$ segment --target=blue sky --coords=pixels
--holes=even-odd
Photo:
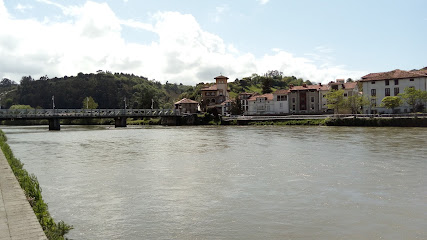
[[[194,85],[199,82],[209,82],[220,73],[233,79],[249,76],[254,73],[262,74],[269,70],[279,70],[288,75],[325,83],[340,78],[358,78],[369,73],[398,69],[407,70],[426,67],[427,17],[427,0],[390,1],[294,0],[235,0],[231,1],[213,0],[183,0],[177,1],[167,0],[147,1],[143,0],[91,1],[40,0],[34,1],[0,0],[0,76],[17,81],[24,75],[30,75],[37,79],[45,74],[51,77],[103,70],[132,73],[165,82],[174,82]]]

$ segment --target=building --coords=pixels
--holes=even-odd
[[[219,76],[214,78],[216,81],[216,83],[210,86],[201,89],[202,100],[201,101],[201,107],[203,111],[207,111],[210,108],[216,108],[217,112],[217,113],[221,113],[222,109],[222,108],[221,104],[227,100],[229,100],[229,94],[230,90],[228,88],[228,77],[226,77],[221,75]]]
[[[222,108],[221,115],[226,116],[231,114],[231,110],[233,101],[229,99],[230,100],[227,100],[221,103]]]
[[[282,114],[289,114],[289,107],[288,96],[289,90],[278,90],[273,93],[274,110],[275,114],[281,115]]]
[[[427,90],[427,67],[420,70],[406,71],[397,69],[389,72],[371,73],[362,77],[363,91],[363,95],[369,99],[371,105],[364,107],[364,112],[373,114],[380,113],[391,113],[391,110],[380,106],[383,98],[387,96],[398,96],[399,93],[403,93],[405,88],[411,87],[425,91]],[[395,112],[412,112],[412,109],[406,103],[400,107],[395,109]]]
[[[244,92],[239,94],[239,98],[241,103],[241,107],[243,112],[243,114],[248,114],[249,106],[249,104],[248,99],[253,96],[257,94],[258,93],[250,93]]]
[[[259,95],[255,95],[251,96],[248,100],[248,109],[247,114],[250,115],[270,115],[275,114],[274,107],[274,98],[272,93],[268,93],[268,94]]]
[[[180,111],[179,112],[182,114],[188,114],[197,113],[198,111],[198,109],[199,103],[193,100],[185,98],[182,99],[174,104],[175,105],[175,109]]]
[[[324,103],[325,93],[329,91],[329,85],[321,85],[323,84],[311,85],[304,84],[301,86],[292,86],[291,84],[288,95],[289,103],[289,112],[299,114],[318,114],[324,112],[325,108],[324,110],[322,103]]]

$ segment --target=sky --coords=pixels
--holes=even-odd
[[[419,69],[427,66],[427,0],[345,0],[155,0],[73,0],[0,0],[0,78],[8,78],[17,82],[24,76],[31,75],[35,80],[46,75],[50,78],[76,75],[80,72],[95,73],[99,70],[114,72],[132,73],[155,81],[193,85],[202,82],[213,82],[215,77],[221,74],[232,80],[250,76],[255,73],[261,75],[270,70],[279,70],[286,76],[293,76],[314,82],[326,83],[339,78],[350,78],[357,79],[369,73],[390,71],[396,69],[406,70]]]

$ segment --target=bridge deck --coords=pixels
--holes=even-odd
[[[26,197],[11,169],[4,155],[0,149],[0,239],[9,240],[24,240],[28,239],[35,240],[47,240],[47,239]]]
[[[179,115],[179,111],[174,109],[0,109],[0,119],[36,119],[59,118],[63,119],[72,118],[104,118],[127,117],[152,117],[171,116],[175,116]]]

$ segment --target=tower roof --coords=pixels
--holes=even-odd
[[[218,76],[213,79],[229,79],[229,78],[222,75]]]

